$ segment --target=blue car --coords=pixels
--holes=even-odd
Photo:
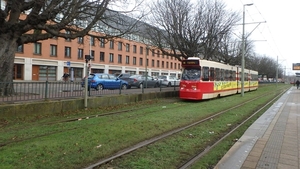
[[[111,89],[123,89],[123,90],[127,89],[128,85],[127,81],[121,80],[115,76],[110,74],[102,73],[93,73],[88,76],[88,89],[93,88],[96,90]],[[85,85],[85,78],[84,78],[81,84],[83,88]]]

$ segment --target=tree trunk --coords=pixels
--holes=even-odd
[[[13,83],[13,72],[15,53],[17,48],[17,44],[16,39],[7,34],[0,34],[0,45],[1,43],[0,50],[0,96],[7,96],[12,95],[14,94]]]

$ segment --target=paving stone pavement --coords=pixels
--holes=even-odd
[[[300,165],[299,161],[300,149],[300,90],[293,86],[262,115],[256,122],[252,124],[244,134],[218,163],[214,169],[298,169]]]

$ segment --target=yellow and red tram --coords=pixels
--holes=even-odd
[[[230,95],[234,94],[241,93],[241,75],[242,69],[238,66],[232,66],[230,65],[212,61],[204,60],[194,57],[192,57],[182,61],[182,74],[180,84],[179,95],[181,99],[192,100],[197,100],[208,99]],[[246,92],[258,89],[258,72],[253,70],[244,69],[244,91]]]

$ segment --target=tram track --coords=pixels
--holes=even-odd
[[[255,100],[259,99],[267,95],[263,94],[254,98],[232,107],[222,111],[216,113],[212,115],[197,121],[193,123],[164,133],[160,135],[146,140],[127,148],[122,150],[115,154],[109,157],[102,159],[99,161],[86,167],[85,169],[88,169],[101,168],[102,165],[107,164],[110,162],[135,151],[143,147],[145,147],[149,145],[167,138],[167,137],[172,136],[190,128],[194,127],[208,121],[228,112],[237,109],[250,103]],[[212,145],[207,147],[204,151],[202,151],[194,156],[190,159],[182,164],[179,168],[185,168],[193,163],[202,156],[208,152],[212,148],[229,135],[236,130],[252,117],[259,112],[259,111],[267,106],[275,100],[285,92],[284,90],[283,92],[276,97],[267,104],[263,106],[252,115],[235,127],[224,136],[218,140]],[[272,93],[271,91],[269,94]]]
[[[0,128],[0,132],[6,133],[6,129],[10,130],[13,135],[20,136],[15,139],[11,139],[9,135],[4,135],[0,138],[0,142],[9,144],[0,146],[1,150],[8,150],[12,147],[33,146],[43,143],[47,140],[52,140],[56,143],[61,143],[61,138],[67,135],[80,140],[72,141],[62,141],[71,145],[76,149],[68,149],[63,151],[63,156],[70,158],[70,162],[74,161],[74,157],[77,152],[83,153],[82,147],[86,147],[84,153],[87,151],[98,152],[93,154],[93,160],[83,158],[81,162],[77,160],[76,164],[69,164],[62,162],[59,167],[63,165],[74,166],[78,166],[74,168],[83,168],[90,164],[93,165],[98,159],[102,160],[113,157],[102,164],[95,166],[91,168],[106,168],[115,162],[125,160],[132,160],[132,154],[143,152],[147,153],[149,148],[158,145],[155,143],[167,142],[171,138],[176,137],[177,133],[185,132],[185,136],[190,137],[189,133],[186,133],[186,130],[190,130],[194,126],[189,127],[190,123],[195,123],[201,120],[207,119],[205,125],[212,123],[219,117],[216,115],[217,109],[213,108],[215,104],[220,104],[225,106],[219,106],[224,110],[233,110],[238,108],[236,104],[230,104],[236,106],[231,107],[226,103],[233,102],[245,102],[252,103],[254,96],[262,97],[266,95],[274,96],[278,94],[279,90],[276,92],[273,90],[269,93],[260,94],[260,92],[255,92],[253,96],[245,97],[241,100],[231,96],[218,99],[214,99],[211,101],[189,102],[174,100],[165,102],[161,100],[152,104],[146,104],[139,108],[133,104],[128,107],[124,107],[120,106],[112,108],[96,110],[81,114],[76,113],[72,115],[68,113],[61,117],[65,118],[67,114],[70,119],[56,121],[54,118],[44,119],[37,119],[34,121],[28,121],[29,126],[23,124],[13,125]],[[22,125],[25,128],[35,125],[33,130],[26,130],[19,132],[12,131]],[[82,142],[81,137],[86,137],[88,142],[88,147],[82,145],[86,142]],[[174,129],[174,133],[169,133],[169,136],[163,137],[161,133],[166,133]],[[179,166],[178,162],[183,162],[182,158],[176,161],[176,167]],[[181,131],[175,131],[182,126],[186,128]],[[115,152],[123,153],[123,155],[114,157],[117,153]],[[40,132],[35,131],[36,127],[41,127]],[[137,145],[138,148],[132,150],[132,145]],[[194,138],[198,133],[191,132]],[[56,157],[60,155],[60,152],[55,152]],[[47,152],[53,153],[53,149],[49,149]],[[216,117],[208,116],[213,113]],[[133,158],[138,157],[144,157],[133,155]],[[204,121],[197,124],[200,125],[206,121]],[[24,139],[19,139],[23,137],[29,137]],[[117,110],[121,108],[127,110]],[[158,151],[165,150],[160,148]],[[85,134],[90,135],[87,138]],[[124,167],[128,169],[133,167]],[[232,128],[236,124],[233,123]],[[211,135],[216,136],[217,133]],[[59,138],[56,142],[55,138]],[[97,147],[102,145],[102,148]]]
[[[187,169],[189,167],[193,164],[203,156],[205,155],[212,149],[222,141],[225,139],[234,132],[236,131],[247,122],[256,115],[275,101],[286,91],[283,91],[283,92],[274,98],[265,105],[263,106],[246,119],[236,126],[225,135],[218,140],[210,146],[208,146],[205,150],[200,152],[194,156],[189,160],[185,162],[180,166],[179,165],[178,169]]]

